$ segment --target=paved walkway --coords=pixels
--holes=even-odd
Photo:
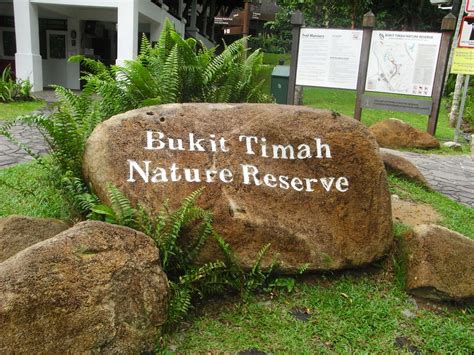
[[[18,124],[10,130],[13,136],[21,142],[25,144],[34,152],[38,154],[45,154],[48,152],[48,148],[42,135],[36,128],[25,125]],[[3,136],[0,135],[0,168],[11,166],[20,163],[34,159],[31,156]],[[36,112],[49,113],[50,111],[49,106],[58,100],[53,90],[46,90],[32,94],[37,98],[45,101],[46,103],[45,107]]]
[[[23,125],[17,125],[10,130],[10,131],[14,137],[26,145],[35,152],[39,154],[45,154],[49,151],[43,137],[37,129]],[[4,137],[0,135],[0,168],[9,166],[31,160],[33,158],[16,145],[10,142]]]
[[[438,155],[434,154],[430,155],[419,154],[410,152],[403,152],[392,150],[386,150],[392,153],[404,157],[413,163],[422,173],[433,188],[438,191],[457,201],[474,208],[474,162],[469,155]]]

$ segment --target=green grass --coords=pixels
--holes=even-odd
[[[291,57],[290,54],[284,54],[268,53],[264,53],[264,64],[270,65],[274,66],[279,64],[279,59],[284,59],[285,61],[284,65],[290,65],[290,61]]]
[[[406,348],[395,345],[396,339],[403,339],[407,346],[415,347],[423,353],[429,352],[442,353],[450,352],[459,353],[468,353],[474,351],[474,335],[472,327],[473,317],[472,309],[458,309],[450,312],[443,306],[437,313],[417,308],[412,299],[391,282],[368,275],[356,276],[346,273],[341,276],[333,277],[329,280],[324,276],[313,276],[311,282],[298,282],[296,292],[289,294],[282,294],[273,299],[267,296],[259,296],[246,303],[232,303],[238,300],[217,301],[213,299],[199,306],[187,323],[170,336],[165,337],[164,342],[174,351],[187,353],[202,352],[234,352],[252,349],[268,352],[308,354],[321,353],[394,353],[401,351],[408,352]],[[290,313],[295,308],[309,311],[310,317],[306,322],[295,319]],[[402,312],[408,310],[414,315],[410,318],[406,317]]]
[[[474,209],[458,203],[439,193],[434,191],[428,191],[421,186],[403,179],[393,176],[389,176],[389,184],[391,193],[399,195],[403,199],[408,199],[417,202],[425,203],[430,205],[439,212],[442,217],[440,224],[450,229],[458,232],[474,240]]]
[[[61,194],[54,188],[50,185],[51,177],[37,162],[29,162],[8,168],[0,169],[0,216],[17,215],[23,215],[35,217],[46,217],[57,218],[67,220],[71,218],[68,206]]]
[[[32,112],[41,108],[45,105],[44,101],[17,101],[19,102],[5,103],[0,103],[0,120],[10,120],[15,118],[18,116],[27,114]]]

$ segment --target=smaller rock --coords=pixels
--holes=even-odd
[[[447,142],[445,142],[442,144],[444,148],[445,147],[451,149],[455,151],[462,151],[462,145],[459,143],[451,141]]]
[[[14,255],[0,264],[0,354],[23,353],[37,354],[90,353],[133,354],[148,353],[154,349],[157,333],[167,318],[168,288],[167,278],[160,267],[159,252],[151,238],[132,229],[100,222],[87,221],[79,224],[51,238],[35,244]]]
[[[404,244],[408,259],[406,286],[408,291],[413,295],[434,300],[465,300],[474,299],[474,254],[474,241],[460,234],[443,227],[435,225],[418,225],[404,237]]]
[[[421,172],[409,161],[403,157],[392,153],[389,150],[381,148],[380,151],[380,155],[384,163],[387,172],[391,173],[398,176],[402,176],[407,178],[424,186],[429,187],[429,185],[427,181]]]
[[[400,120],[391,118],[377,123],[369,127],[369,129],[375,137],[380,147],[396,149],[405,148],[432,149],[441,147],[438,140],[426,132],[415,128]]]
[[[32,245],[54,236],[69,228],[67,224],[59,220],[53,219],[45,219],[14,215],[3,218],[0,218],[0,263],[22,250]]]

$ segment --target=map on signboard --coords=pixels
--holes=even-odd
[[[374,31],[372,37],[367,76],[366,87],[366,91],[371,91],[423,96],[431,96],[441,37],[441,33],[412,32],[390,31]]]
[[[300,38],[296,78],[296,85],[350,89],[356,89],[362,41],[362,31],[358,30],[324,29],[302,28]]]

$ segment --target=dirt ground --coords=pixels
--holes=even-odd
[[[441,219],[440,215],[434,208],[429,205],[425,204],[421,204],[410,201],[402,200],[397,195],[392,195],[392,214],[393,222],[397,222],[405,224],[410,226],[414,226],[420,224],[434,224],[438,223]]]

